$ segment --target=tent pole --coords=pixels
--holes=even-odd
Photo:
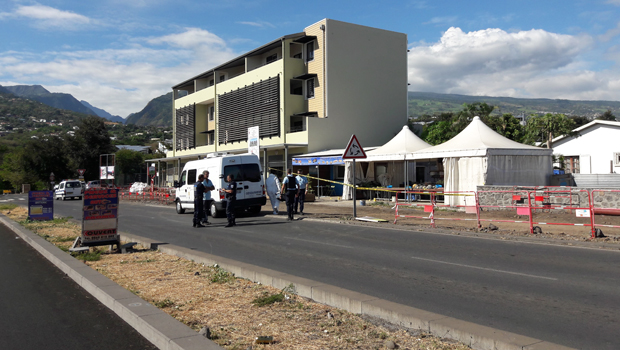
[[[353,217],[355,220],[356,216],[356,177],[355,173],[356,163],[355,158],[353,158],[353,193],[352,197],[353,201]]]

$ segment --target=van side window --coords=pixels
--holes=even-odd
[[[258,164],[240,164],[238,165],[233,165],[225,166],[224,171],[224,178],[227,178],[228,174],[233,175],[233,179],[236,181],[241,181],[260,182],[261,178],[260,169]]]
[[[196,182],[197,180],[196,173],[197,175],[197,170],[195,169],[190,169],[192,170],[188,170],[188,176],[187,180],[188,184],[192,184]]]
[[[181,186],[186,185],[186,180],[187,172],[185,171],[184,170],[181,176],[180,183]]]

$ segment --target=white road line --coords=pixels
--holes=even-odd
[[[410,257],[414,259],[426,261],[445,264],[457,266],[470,268],[483,270],[501,273],[517,275],[528,277],[544,279],[556,281],[559,279],[553,278],[521,273],[494,269],[482,267],[467,265],[463,264],[453,263],[437,260],[423,258],[417,257]]]
[[[320,242],[309,240],[291,237],[286,237],[286,238],[294,240],[302,241],[311,243],[325,245],[345,248],[352,249],[355,247],[328,243]]]

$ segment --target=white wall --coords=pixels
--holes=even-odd
[[[352,134],[356,135],[362,146],[366,147],[383,145],[401,130],[407,121],[407,38],[405,34],[336,21],[327,19],[326,24],[326,41],[327,109],[328,119],[312,118],[309,122],[309,151],[332,148],[345,148]],[[320,145],[319,149],[313,149],[314,145]]]
[[[580,132],[581,136],[577,137],[567,137],[558,141],[553,143],[553,153],[556,157],[560,155],[567,156],[580,156],[580,173],[605,174],[610,173],[610,161],[613,161],[613,152],[620,152],[620,122],[617,126],[600,124],[596,124]],[[620,166],[613,166],[614,173],[620,173]],[[586,172],[588,168],[587,160],[589,155],[590,162],[590,172]]]

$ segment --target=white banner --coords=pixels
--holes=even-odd
[[[248,128],[248,153],[254,154],[260,157],[259,151],[260,147],[259,134],[259,126],[254,126],[256,127],[252,127]]]

